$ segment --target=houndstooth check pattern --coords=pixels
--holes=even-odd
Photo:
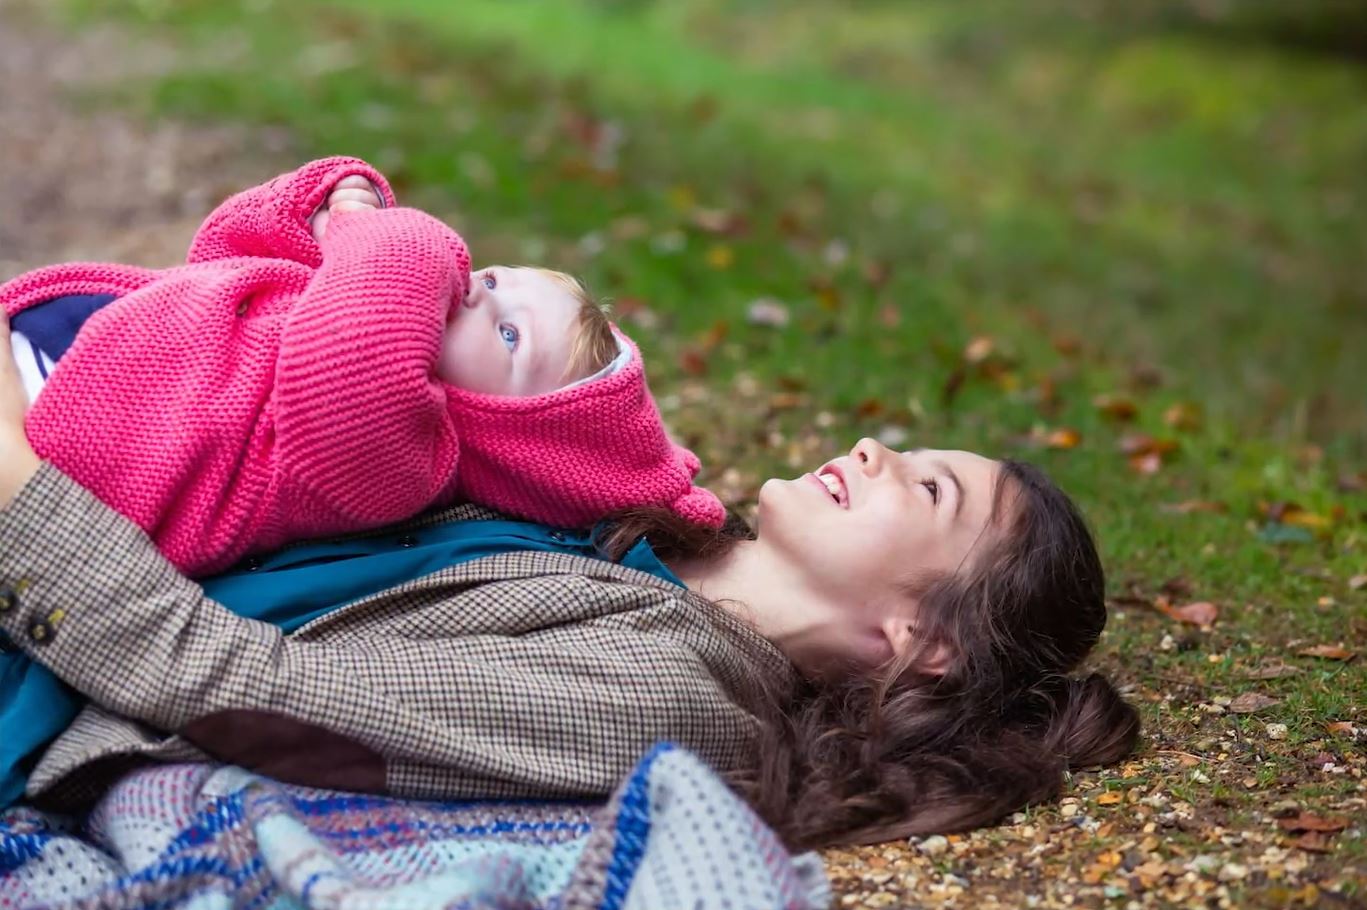
[[[161,557],[141,531],[48,464],[0,514],[0,584],[14,590],[15,607],[0,614],[0,626],[29,654],[95,702],[48,751],[30,779],[29,793],[57,803],[83,801],[101,790],[101,769],[126,767],[132,758],[179,760],[204,756],[193,742],[157,731],[178,731],[219,711],[250,710],[301,721],[361,744],[383,758],[384,789],[395,795],[426,798],[605,797],[654,741],[672,739],[723,770],[739,764],[750,750],[756,720],[741,707],[743,689],[754,672],[791,678],[792,667],[775,647],[729,614],[650,575],[592,558],[532,551],[481,558],[406,583],[319,618],[287,637],[274,626],[240,618],[212,601]],[[486,510],[464,505],[444,512],[438,520],[490,517]]]

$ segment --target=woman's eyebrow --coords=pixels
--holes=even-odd
[[[965,501],[965,491],[959,477],[947,463],[937,460],[933,464],[940,470],[947,475],[955,487],[957,492],[956,498],[955,517],[957,519],[961,512]]]

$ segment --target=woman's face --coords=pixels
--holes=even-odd
[[[813,595],[802,608],[814,612],[811,632],[788,655],[799,664],[817,665],[832,658],[872,667],[909,647],[916,634],[916,605],[907,588],[931,573],[953,573],[966,563],[977,547],[987,546],[999,463],[971,452],[919,449],[898,453],[871,439],[863,439],[846,454],[795,480],[769,480],[759,492],[758,539]]]

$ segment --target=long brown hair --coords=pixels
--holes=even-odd
[[[1103,675],[1068,676],[1097,642],[1105,623],[1104,576],[1093,538],[1073,502],[1035,466],[1003,460],[994,492],[994,515],[1006,516],[993,544],[960,572],[916,581],[926,646],[948,643],[954,656],[947,671],[932,676],[917,671],[917,652],[905,653],[873,674],[852,675],[837,682],[802,680],[793,688],[757,678],[750,707],[762,723],[751,765],[728,771],[729,781],[793,849],[876,842],[918,834],[962,830],[994,822],[1012,811],[1056,796],[1066,769],[1116,762],[1133,750],[1139,733],[1138,715]],[[663,509],[621,513],[612,532],[598,541],[606,556],[616,558],[644,534],[662,556],[717,557],[751,534],[735,517],[721,531],[690,525]]]

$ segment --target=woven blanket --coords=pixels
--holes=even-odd
[[[765,824],[691,753],[663,742],[645,756],[608,803],[501,801],[428,802],[375,797],[285,785],[231,766],[188,764],[154,766],[128,773],[88,815],[73,819],[20,806],[0,814],[0,908],[196,908],[424,910],[428,908],[504,908],[520,910],[669,910],[673,908],[816,908],[830,905],[830,891],[819,856],[788,854]]]

